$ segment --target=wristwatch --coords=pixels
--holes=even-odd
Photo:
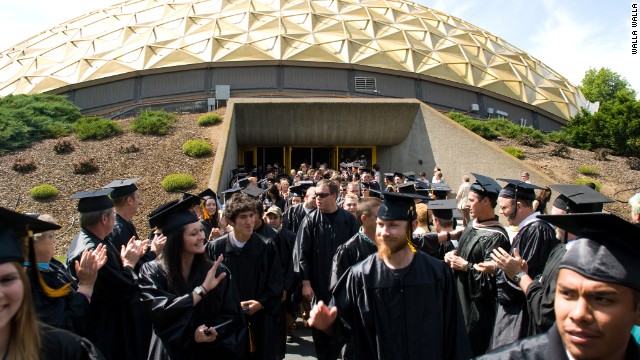
[[[194,292],[201,297],[202,297],[206,294],[206,290],[201,286],[196,286],[198,287],[194,288]]]
[[[528,274],[527,273],[523,271],[517,274],[513,277],[513,281],[517,284],[519,284],[519,283],[524,276]]]

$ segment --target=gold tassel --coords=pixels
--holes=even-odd
[[[253,334],[252,329],[251,323],[249,321],[248,323],[249,339],[250,353],[252,353],[256,352],[256,348]]]
[[[39,271],[37,273],[39,283],[42,289],[46,296],[53,298],[63,297],[67,295],[71,292],[71,285],[72,284],[68,283],[57,289],[52,288],[47,285],[41,275]]]
[[[407,226],[407,243],[409,248],[412,253],[416,253],[418,251],[412,242],[412,224],[410,220]]]
[[[209,220],[211,217],[211,216],[206,209],[205,203],[207,202],[202,202],[201,205],[201,207],[203,215],[203,219],[205,220]]]

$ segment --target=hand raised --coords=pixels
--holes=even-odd
[[[308,321],[308,324],[313,327],[324,332],[331,332],[330,330],[337,317],[337,307],[328,308],[323,301],[319,301],[312,309],[310,312],[310,317]]]
[[[95,255],[92,250],[85,250],[82,254],[80,260],[75,260],[75,267],[76,275],[78,279],[79,285],[93,286],[97,278],[98,270],[98,263]]]
[[[99,244],[93,251],[93,256],[94,254],[98,267],[98,269],[100,269],[106,264],[107,258],[107,247],[103,244]]]
[[[222,272],[220,275],[216,276],[216,273],[218,268],[224,259],[221,254],[214,263],[210,270],[208,271],[204,281],[202,285],[203,285],[206,291],[212,291],[219,284],[221,280],[225,278],[227,274],[226,272]]]
[[[134,269],[136,264],[140,258],[144,250],[144,246],[146,246],[146,241],[142,242],[134,237],[132,237],[129,241],[126,246],[121,246],[121,259],[124,266],[128,266]]]
[[[151,241],[151,251],[152,251],[157,255],[159,255],[163,250],[166,243],[166,238],[167,237],[162,234],[156,234],[152,240]]]

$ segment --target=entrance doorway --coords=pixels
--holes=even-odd
[[[294,169],[299,170],[302,163],[306,163],[311,168],[317,169],[320,165],[326,163],[329,168],[335,168],[335,147],[290,147],[290,161],[289,166]]]

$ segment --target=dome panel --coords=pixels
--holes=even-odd
[[[566,119],[587,103],[584,97],[573,84],[543,63],[504,40],[463,20],[413,2],[397,0],[129,0],[76,18],[46,30],[0,53],[0,95],[41,91],[54,91],[60,87],[142,70],[196,64],[204,62],[288,60],[365,65],[371,67],[406,72],[408,76],[425,75],[474,86],[533,105]]]

